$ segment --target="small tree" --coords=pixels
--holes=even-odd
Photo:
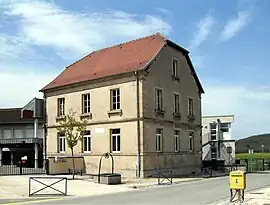
[[[75,167],[74,152],[74,148],[78,143],[78,141],[82,140],[85,132],[86,130],[87,121],[77,121],[75,117],[75,111],[74,113],[71,109],[68,115],[67,113],[65,120],[59,122],[59,126],[57,128],[58,131],[66,135],[65,136],[65,137],[67,144],[71,151],[73,168],[73,180],[75,177]]]

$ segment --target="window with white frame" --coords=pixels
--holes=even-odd
[[[90,93],[86,93],[88,94],[83,94],[82,97],[82,114],[85,114],[90,113]]]
[[[157,88],[155,93],[156,97],[156,109],[158,110],[162,110],[163,108],[163,101],[162,90]]]
[[[120,129],[118,128],[116,129],[111,129],[111,151],[114,152],[120,152],[121,148],[120,145],[121,147],[120,142]]]
[[[91,132],[92,131],[89,130],[85,131],[83,139],[83,151],[86,152],[91,152]]]
[[[162,146],[163,138],[163,129],[157,128],[156,131],[156,150],[157,152],[161,152],[162,150],[162,148],[163,144]]]
[[[229,126],[230,128],[229,123],[221,123],[220,126],[220,131],[223,132],[229,132]]]
[[[217,140],[217,124],[215,123],[211,123],[210,126],[210,134],[211,140]]]
[[[178,60],[173,58],[172,63],[172,76],[175,77],[179,77],[179,71],[178,68],[179,70],[178,65]]]
[[[174,113],[179,114],[180,112],[180,95],[178,94],[174,94]]]
[[[189,151],[193,151],[194,149],[194,131],[189,131]]]
[[[194,110],[192,109],[194,109],[193,105],[194,107],[194,103],[192,98],[188,98],[188,115],[193,117],[194,115]]]
[[[57,112],[58,116],[64,116],[65,114],[65,98],[58,98],[58,102],[57,100],[58,106],[58,114]]]
[[[113,89],[110,91],[111,99],[111,110],[116,110],[120,109],[120,90],[118,87],[117,89]]]
[[[66,144],[65,140],[66,142],[65,135],[64,133],[59,133],[58,140],[58,145],[59,147],[58,148],[59,152],[64,152],[67,150],[65,149],[66,147],[65,143]]]
[[[180,130],[174,130],[174,151],[176,152],[180,151]]]

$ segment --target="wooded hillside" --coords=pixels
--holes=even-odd
[[[256,135],[241,139],[236,141],[236,153],[248,153],[248,149],[249,147],[253,149],[254,153],[257,152],[262,152],[262,145],[264,145],[264,152],[270,152],[270,133],[268,133],[264,134]]]

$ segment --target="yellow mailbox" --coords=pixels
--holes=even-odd
[[[239,190],[244,190],[246,187],[246,173],[243,171],[231,171],[230,174],[230,189]]]

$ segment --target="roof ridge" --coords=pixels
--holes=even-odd
[[[93,51],[80,59],[71,64],[66,67],[67,68],[75,64],[80,61],[81,61],[95,53],[104,51],[105,50],[109,49],[122,45],[138,41],[140,40],[149,38],[155,36],[159,36],[163,38],[164,40],[168,40],[167,38],[160,34],[160,32],[159,32],[146,36],[139,38],[124,42],[109,46],[110,47],[107,47]]]

